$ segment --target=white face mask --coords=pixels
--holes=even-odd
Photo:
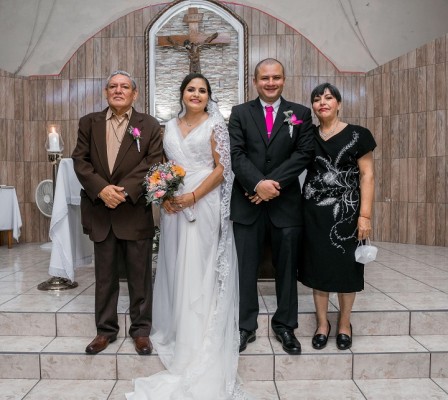
[[[375,260],[377,255],[378,249],[378,248],[370,244],[370,239],[367,239],[367,240],[366,244],[364,244],[360,241],[359,240],[358,246],[355,251],[355,258],[357,262],[364,264],[366,264]]]

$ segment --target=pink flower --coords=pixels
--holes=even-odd
[[[156,198],[161,198],[165,195],[166,191],[162,190],[157,190],[154,195],[155,195]]]
[[[133,128],[132,133],[132,137],[133,135],[134,139],[139,139],[141,137],[141,133],[139,129],[137,128]]]
[[[284,122],[287,122],[289,125],[290,126],[298,125],[303,123],[303,120],[298,120],[292,110],[289,110],[284,112],[285,118]]]
[[[304,120],[298,120],[296,116],[294,115],[296,114],[292,114],[290,118],[291,124],[294,125],[298,125],[304,122],[302,121]]]
[[[140,147],[141,131],[137,128],[130,126],[129,126],[128,130],[127,130],[130,135],[132,135],[133,138],[136,143],[138,151],[140,152]]]

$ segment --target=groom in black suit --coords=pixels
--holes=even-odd
[[[271,325],[284,350],[290,354],[300,354],[301,346],[294,334],[294,329],[298,327],[297,271],[299,260],[299,249],[302,233],[302,220],[301,191],[298,177],[312,159],[313,149],[312,119],[310,109],[302,105],[287,101],[281,97],[285,81],[284,66],[278,61],[269,57],[256,65],[253,83],[260,97],[252,101],[233,107],[229,122],[229,129],[231,145],[232,168],[235,174],[231,202],[231,219],[234,223],[234,232],[239,265],[240,307],[240,351],[245,350],[248,342],[253,342],[256,338],[257,320],[259,310],[257,286],[258,271],[263,251],[264,238],[270,235],[272,246],[272,260],[275,270],[275,280],[277,300],[277,309],[272,318]],[[266,119],[266,115],[273,112],[273,127]]]

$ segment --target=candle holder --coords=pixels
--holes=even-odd
[[[53,204],[55,193],[57,172],[59,163],[62,158],[62,155],[64,147],[64,142],[62,137],[60,133],[61,131],[61,125],[52,123],[47,126],[47,136],[45,144],[45,149],[46,149],[49,162],[52,164],[53,200]]]
[[[49,124],[47,128],[47,138],[45,144],[45,148],[47,152],[48,160],[52,165],[53,199],[53,206],[55,196],[56,182],[58,167],[63,154],[64,144],[62,137],[60,133],[61,132],[60,125],[56,124]],[[38,285],[38,290],[47,291],[58,291],[76,288],[78,283],[62,277],[54,276]]]

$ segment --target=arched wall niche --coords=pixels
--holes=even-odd
[[[155,17],[147,27],[145,33],[146,67],[146,107],[148,112],[156,117],[162,124],[177,115],[179,108],[179,87],[183,79],[191,70],[192,62],[184,40],[189,40],[190,44],[199,45],[199,61],[201,72],[209,79],[213,93],[213,98],[217,100],[224,117],[228,119],[232,105],[246,101],[248,97],[247,79],[248,75],[248,59],[247,50],[248,36],[247,23],[222,3],[208,0],[180,0],[165,8]],[[210,40],[214,35],[216,39]]]

